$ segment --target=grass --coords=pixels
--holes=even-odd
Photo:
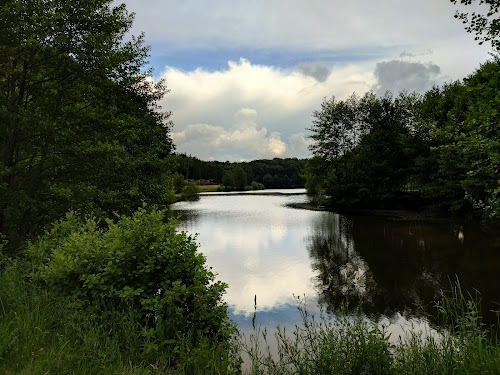
[[[277,356],[267,343],[268,339],[266,333],[258,331],[250,339],[250,343],[245,346],[251,363],[249,373],[254,374],[456,374],[500,374],[500,350],[498,326],[487,329],[482,324],[478,300],[469,295],[465,295],[457,281],[449,292],[443,294],[441,301],[435,306],[442,324],[437,333],[407,331],[396,344],[392,343],[385,327],[380,327],[369,322],[360,316],[354,317],[345,314],[341,308],[335,318],[330,319],[321,314],[318,319],[309,315],[303,305],[299,306],[302,316],[303,323],[291,334],[282,329],[278,329],[276,336],[278,351]]]
[[[199,191],[202,192],[215,192],[219,191],[219,186],[221,185],[198,185]]]
[[[239,338],[232,343],[230,352],[209,342],[195,349],[181,346],[176,349],[182,352],[182,361],[173,366],[165,353],[147,353],[136,346],[140,329],[133,321],[127,319],[127,314],[114,311],[104,304],[100,308],[101,313],[99,320],[75,310],[66,300],[53,296],[30,281],[27,271],[22,264],[14,264],[0,272],[0,374],[237,374],[243,371],[252,375],[265,374],[500,374],[500,350],[498,328],[487,329],[482,325],[477,300],[463,292],[457,281],[443,297],[435,310],[443,323],[436,336],[409,331],[395,344],[390,340],[385,328],[374,325],[362,317],[354,317],[340,312],[333,319],[325,316],[311,316],[303,306],[299,306],[303,320],[292,333],[279,328],[276,335],[277,348],[269,348],[267,332],[257,330],[248,343]],[[245,352],[250,359],[248,368],[241,370],[237,353]]]
[[[182,360],[174,365],[168,353],[151,353],[136,347],[141,338],[141,328],[123,312],[117,312],[105,305],[100,306],[100,317],[91,316],[81,311],[76,311],[68,300],[52,295],[33,284],[27,277],[22,265],[11,265],[0,273],[0,374],[12,375],[17,374],[162,374],[222,374],[235,373],[239,364],[234,352],[208,342],[195,348],[180,344],[175,350]],[[237,344],[232,344],[235,351],[239,350]]]

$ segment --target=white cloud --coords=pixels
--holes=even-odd
[[[372,87],[379,91],[390,90],[424,91],[433,84],[464,78],[488,58],[489,46],[478,46],[473,35],[466,33],[461,23],[453,18],[456,7],[448,1],[424,0],[379,1],[301,0],[254,1],[222,0],[215,2],[192,0],[173,2],[122,0],[136,15],[132,33],[146,32],[146,42],[152,45],[152,62],[171,90],[162,104],[164,109],[173,111],[174,131],[173,135],[178,151],[190,153],[202,159],[235,160],[269,157],[307,156],[307,129],[311,124],[311,113],[319,108],[323,98],[333,96],[342,99],[355,92],[361,95]]]
[[[194,155],[202,159],[228,160],[232,161],[246,159],[284,157],[308,157],[306,130],[311,124],[311,113],[319,107],[323,98],[333,95],[342,99],[355,91],[362,94],[368,90],[375,82],[373,74],[373,64],[357,66],[329,67],[330,73],[323,82],[296,70],[284,70],[273,67],[253,64],[243,58],[238,62],[229,62],[226,70],[211,72],[200,69],[187,73],[169,66],[162,75],[171,90],[162,106],[173,111],[173,120],[175,124],[172,136],[178,151]]]

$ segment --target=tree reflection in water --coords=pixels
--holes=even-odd
[[[352,235],[352,223],[344,217],[337,214],[329,213],[318,217],[313,224],[313,231],[308,243],[308,248],[312,263],[312,268],[318,272],[317,286],[319,290],[319,302],[327,305],[328,309],[332,310],[344,303],[348,303],[350,309],[360,308],[364,311],[369,309],[369,306],[373,304],[372,297],[377,289],[372,274],[363,258],[356,252]]]
[[[444,282],[449,283],[439,266],[439,255],[432,247],[423,227],[417,223],[382,221],[378,223],[371,218],[355,217],[349,217],[332,213],[326,213],[316,218],[308,244],[308,249],[313,269],[318,272],[317,281],[319,300],[331,313],[345,304],[350,311],[357,311],[377,320],[383,316],[391,317],[398,312],[408,317],[416,317],[428,310],[439,296]]]

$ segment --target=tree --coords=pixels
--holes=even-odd
[[[356,145],[360,135],[360,131],[359,124],[357,120],[357,107],[359,98],[354,94],[345,101],[336,101],[334,96],[330,99],[324,99],[321,105],[321,109],[313,112],[313,123],[312,127],[308,129],[313,133],[310,138],[315,142],[309,147],[315,157],[319,157],[327,161],[336,160],[351,151]]]
[[[199,192],[199,186],[192,182],[189,182],[184,189],[181,194],[182,198],[183,199],[187,201],[197,201],[200,199]]]
[[[485,5],[489,8],[487,12],[479,13],[474,12],[469,15],[468,13],[457,11],[454,18],[460,19],[466,26],[467,32],[476,34],[475,40],[478,40],[480,45],[489,40],[494,50],[500,51],[500,20],[497,15],[498,15],[500,8],[500,2],[497,0],[478,0],[479,5]],[[471,5],[477,1],[475,0],[460,0],[460,4],[467,5]],[[458,0],[450,0],[453,4],[457,4]]]
[[[238,189],[239,190],[243,190],[247,184],[247,177],[245,171],[240,167],[238,166],[234,168],[232,172],[234,177],[234,187]]]
[[[149,49],[143,44],[143,35],[124,43],[123,37],[130,29],[133,18],[126,10],[124,5],[113,7],[111,0],[88,0],[66,1],[44,0],[5,0],[0,8],[0,160],[0,232],[7,235],[12,247],[31,234],[39,232],[44,225],[62,216],[70,208],[84,212],[105,213],[131,211],[144,201],[159,202],[165,198],[168,179],[169,159],[173,146],[168,134],[170,129],[169,114],[160,111],[156,103],[166,92],[164,82],[153,83],[143,68]]]
[[[367,93],[361,99],[353,95],[345,101],[326,100],[322,103],[321,110],[313,113],[314,118],[311,137],[314,142],[310,148],[314,156],[310,161],[306,170],[306,185],[309,192],[329,196],[331,204],[339,206],[350,206],[362,204],[368,204],[391,199],[401,190],[408,176],[410,161],[404,145],[414,120],[411,115],[416,97],[404,94],[395,99],[388,93],[380,99],[372,93]]]
[[[173,185],[175,192],[175,193],[180,194],[185,187],[186,184],[184,178],[181,174],[177,173],[174,173],[172,177],[173,181]]]
[[[235,186],[235,181],[233,173],[230,171],[225,173],[222,179],[222,184],[225,189],[232,188]]]
[[[435,89],[424,96],[422,112],[423,126],[427,128],[430,152],[421,174],[427,176],[423,181],[423,192],[432,199],[440,202],[446,208],[454,212],[470,211],[472,204],[484,218],[497,220],[500,216],[500,200],[497,192],[500,187],[498,172],[500,164],[500,131],[498,127],[500,120],[500,59],[496,57],[484,64],[475,72],[461,82],[445,85],[442,90]]]

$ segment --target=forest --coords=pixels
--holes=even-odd
[[[202,161],[192,156],[188,156],[184,154],[175,154],[176,161],[174,171],[182,175],[185,180],[192,179],[197,180],[201,179],[208,180],[212,180],[214,184],[237,188],[242,190],[253,182],[263,184],[265,188],[299,188],[304,187],[305,182],[304,177],[304,171],[306,160],[294,158],[283,159],[275,158],[271,160],[255,160],[247,162],[236,162]]]

